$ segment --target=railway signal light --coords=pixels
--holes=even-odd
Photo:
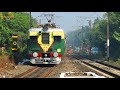
[[[13,45],[17,45],[17,42],[15,41],[14,40]]]
[[[12,51],[17,51],[17,41],[18,37],[15,33],[14,35],[12,35],[13,42],[12,45]]]

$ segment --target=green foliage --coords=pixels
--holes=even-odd
[[[109,12],[109,31],[111,32],[109,32],[110,48],[110,58],[113,58],[114,60],[120,56],[120,52],[119,54],[120,48],[120,29],[119,31],[120,27],[119,29],[120,25],[119,27],[120,23],[120,13],[118,12]],[[107,22],[104,18],[104,20],[101,20],[97,21],[94,23],[92,32],[94,35],[93,39],[95,37],[97,38],[95,38],[97,42],[93,41],[95,42],[92,44],[96,46],[96,43],[100,44],[98,46],[98,47],[102,54],[103,53],[105,55],[104,58],[106,55],[105,50],[106,52],[107,48],[105,48],[105,43],[107,42],[106,40],[107,36],[106,38],[107,32]],[[104,16],[106,17],[107,16],[107,12]]]
[[[118,33],[115,31],[113,35],[114,38],[120,42],[120,33]]]
[[[8,12],[2,12],[1,16],[2,15],[8,17],[5,19],[1,19],[0,22],[0,47],[1,45],[6,47],[7,51],[7,53],[11,55],[12,53],[11,49],[12,45],[12,34],[17,34],[18,36],[18,50],[19,48],[18,52],[20,56],[23,51],[24,53],[24,51],[27,47],[27,36],[30,24],[29,26],[29,22],[30,18],[28,13],[22,12],[12,12],[13,15],[14,13],[14,18],[12,19],[10,19],[10,15],[9,17]],[[37,23],[37,21],[31,17],[32,21],[31,19],[32,23],[32,27],[36,27]]]
[[[103,58],[101,57],[105,58],[107,55],[106,53],[107,49],[105,44],[107,41],[107,13],[105,13],[103,18],[102,19],[98,19],[98,18],[94,20],[94,23],[92,29],[91,27],[91,32],[89,28],[85,29],[85,27],[83,27],[83,31],[82,33],[82,29],[77,30],[73,32],[69,32],[68,35],[67,42],[68,40],[69,46],[75,47],[76,46],[81,47],[82,43],[83,43],[85,47],[89,47],[91,45],[93,47],[98,47],[99,51],[98,58]],[[110,51],[110,58],[114,60],[117,60],[115,59],[119,58],[120,54],[120,12],[109,12],[109,33],[110,47],[109,45]],[[81,35],[84,33],[84,36]],[[83,42],[84,40],[84,44]]]
[[[117,58],[119,59],[115,62],[118,63],[120,66],[120,58]]]

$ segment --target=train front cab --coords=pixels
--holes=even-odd
[[[45,39],[43,38],[48,36],[41,36],[46,34],[41,34],[38,36],[37,37],[37,43],[39,44],[36,44],[38,50],[36,51],[33,50],[32,53],[29,53],[30,61],[32,64],[59,64],[61,61],[62,55],[63,55],[65,50],[64,45],[65,44],[64,41],[64,32],[49,32],[51,33],[47,33],[49,34],[49,38],[47,39]],[[49,43],[44,43],[48,41],[46,41],[44,40],[49,40]],[[39,50],[38,48],[39,45]],[[36,35],[38,35],[37,33]],[[32,46],[31,48],[33,48]]]

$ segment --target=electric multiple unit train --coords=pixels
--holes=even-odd
[[[65,52],[65,45],[66,43],[65,38],[65,34],[63,30],[59,28],[56,27],[55,24],[48,23],[43,25],[42,26],[37,28],[33,28],[29,29],[28,41],[27,43],[28,55],[31,63],[34,64],[58,64],[60,63]]]

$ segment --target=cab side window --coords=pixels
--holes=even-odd
[[[30,40],[28,41],[33,42],[37,42],[37,36],[30,36]]]
[[[54,36],[54,42],[61,42],[61,36]]]

